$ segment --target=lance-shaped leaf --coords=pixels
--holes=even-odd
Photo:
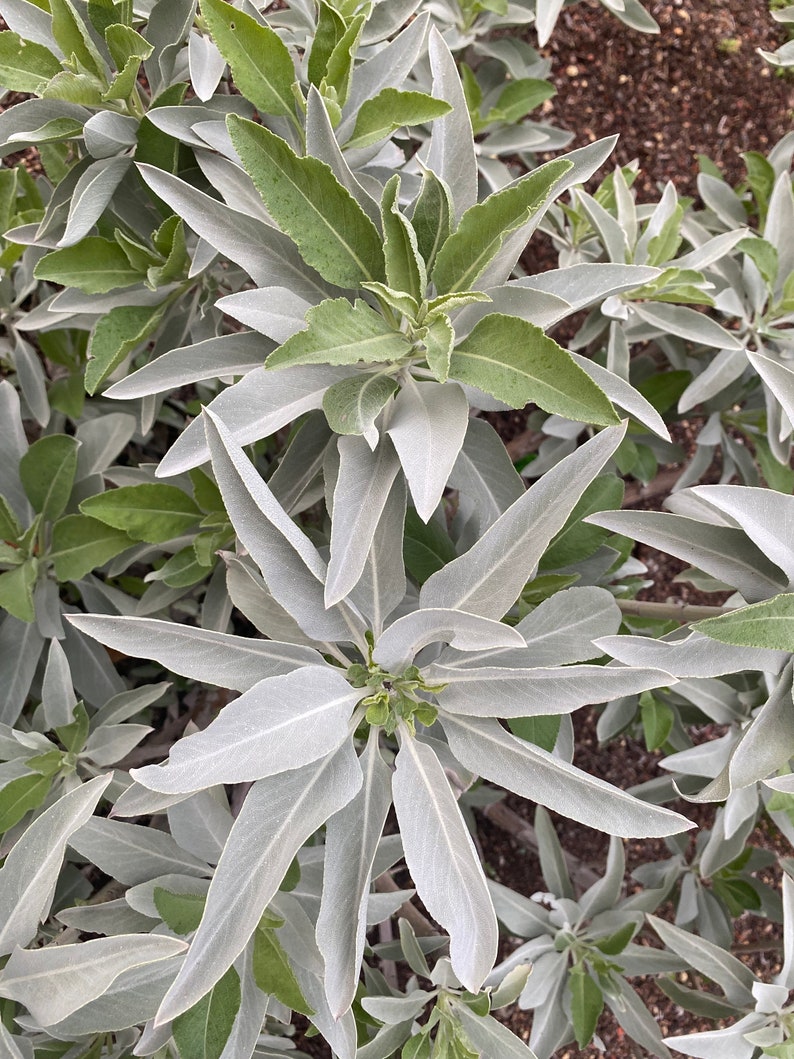
[[[769,391],[779,403],[790,421],[794,421],[794,372],[787,364],[753,350],[745,350],[747,357],[762,379]]]
[[[209,875],[211,870],[207,864],[179,847],[173,837],[164,831],[142,825],[126,823],[97,816],[92,818],[70,837],[69,844],[83,859],[95,865],[102,871],[127,886],[134,886],[171,872],[197,880]]]
[[[132,164],[131,159],[125,156],[99,159],[87,167],[80,176],[70,199],[68,218],[64,234],[58,243],[59,247],[73,246],[88,235],[105,210]]]
[[[340,671],[328,667],[308,666],[286,675],[268,678],[255,685],[227,706],[207,728],[174,744],[166,765],[137,768],[130,773],[135,780],[150,789],[164,793],[183,793],[201,790],[219,784],[247,782],[299,768],[333,752],[348,735],[348,721],[362,692],[351,687]]]
[[[792,667],[789,663],[767,701],[755,716],[751,724],[743,730],[739,742],[732,754],[726,770],[732,789],[748,787],[786,767],[794,751],[794,734],[790,720],[794,704],[792,700]]]
[[[358,618],[345,603],[326,610],[324,595],[326,566],[312,543],[282,509],[270,490],[219,419],[205,408],[206,431],[216,477],[223,496],[225,507],[240,539],[260,569],[273,596],[298,622],[306,634],[320,641],[354,639],[360,629]]]
[[[445,642],[462,651],[524,646],[524,639],[515,629],[498,621],[461,611],[440,609],[419,609],[398,619],[386,629],[377,642],[372,658],[384,668],[396,674],[401,672],[421,649],[433,642]]]
[[[194,680],[245,692],[262,680],[290,673],[301,667],[322,665],[322,657],[310,647],[244,637],[181,625],[172,621],[123,616],[72,614],[66,619],[81,632],[130,657],[143,657],[158,662],[170,671]]]
[[[539,715],[552,715],[571,712],[584,705],[601,702],[676,683],[676,679],[661,670],[581,665],[547,668],[451,668],[433,663],[423,671],[430,683],[450,685],[439,695],[439,701],[445,710],[466,715],[510,718]],[[529,660],[531,653],[525,648]]]
[[[296,243],[305,261],[328,281],[342,287],[354,288],[364,281],[384,281],[385,271],[381,237],[373,223],[350,193],[336,180],[330,167],[316,158],[297,156],[285,141],[262,126],[230,114],[227,123],[232,142],[274,220]]]
[[[683,638],[656,640],[646,636],[605,636],[593,641],[594,645],[625,665],[657,667],[678,677],[703,678],[719,676],[744,670],[758,670],[776,674],[789,659],[786,652],[752,648],[737,649],[733,646],[723,645],[697,631]]]
[[[478,323],[467,337],[452,353],[449,372],[452,377],[486,392],[515,408],[534,402],[547,411],[572,419],[604,425],[617,424],[618,418],[607,396],[585,371],[576,364],[569,353],[545,335],[540,328],[518,317],[492,312]]]
[[[393,796],[407,863],[418,892],[429,913],[450,934],[450,953],[454,972],[468,991],[477,992],[493,966],[498,942],[497,922],[481,864],[443,768],[432,749],[403,731],[393,782]]]
[[[353,304],[343,298],[327,300],[312,308],[306,314],[307,327],[293,336],[270,355],[265,363],[267,369],[310,364],[353,365],[363,361],[367,363],[389,363],[397,361],[411,353],[411,345],[405,335],[391,327],[383,317],[360,299]]]
[[[6,965],[0,980],[0,994],[24,1004],[40,1025],[48,1026],[63,1020],[87,1003],[101,996],[109,985],[124,972],[141,965],[167,959],[184,951],[187,947],[183,940],[164,936],[129,934],[97,939],[78,944],[34,949],[16,949]]]
[[[224,256],[244,268],[258,286],[287,285],[296,294],[311,301],[327,296],[329,290],[319,275],[302,260],[290,238],[271,225],[234,209],[202,192],[169,173],[149,165],[140,164],[139,169],[147,185],[178,214],[192,230]]]
[[[126,532],[106,525],[96,519],[83,515],[68,515],[54,523],[52,537],[52,546],[48,556],[53,562],[57,581],[77,581],[132,545],[132,541]]]
[[[348,804],[362,786],[362,772],[350,740],[332,756],[292,772],[257,781],[248,794],[233,827],[209,889],[204,914],[181,971],[158,1011],[158,1023],[168,1022],[192,1006],[214,985],[243,949],[283,879],[297,850],[328,818]]]
[[[698,622],[693,629],[721,642],[729,644],[794,652],[794,594],[781,594],[770,599],[717,617]]]
[[[428,37],[428,56],[433,77],[432,92],[434,97],[448,102],[453,110],[433,123],[428,149],[422,160],[449,189],[454,210],[453,220],[456,224],[464,213],[477,202],[477,164],[471,120],[462,85],[455,60],[437,27],[433,26]]]
[[[325,962],[325,990],[332,1013],[337,1018],[351,1006],[357,988],[366,934],[366,915],[373,860],[391,802],[391,772],[384,762],[378,746],[377,729],[373,728],[366,749],[360,759],[364,778],[361,790],[346,808],[329,819],[326,828],[323,888],[317,927],[317,943]]]
[[[295,68],[289,51],[277,33],[245,12],[221,0],[202,0],[201,11],[219,51],[230,66],[235,83],[243,95],[252,102],[260,113],[294,117],[296,104],[291,87],[296,78]]]
[[[682,816],[665,808],[647,804],[603,780],[595,778],[558,757],[507,732],[494,720],[440,714],[454,757],[466,768],[471,768],[478,774],[573,820],[620,837],[648,837],[675,834],[694,826]]]
[[[403,388],[395,402],[387,431],[399,455],[417,513],[424,522],[428,522],[439,503],[464,441],[469,423],[469,411],[468,402],[461,388],[455,385],[410,380]]]
[[[371,447],[377,444],[378,435],[374,425],[377,417],[398,388],[397,380],[379,373],[361,373],[335,383],[326,390],[322,400],[322,407],[329,425],[335,433],[345,435],[364,435]]]
[[[422,606],[459,609],[497,619],[502,617],[517,598],[552,538],[563,526],[581,495],[619,445],[625,431],[625,427],[614,427],[603,431],[550,470],[502,515],[470,550],[434,574],[422,587],[420,601]]]
[[[40,259],[34,270],[35,278],[77,288],[87,294],[101,294],[112,290],[137,284],[144,278],[144,273],[132,266],[123,250],[117,243],[98,236],[88,236],[76,244],[53,251]]]
[[[331,606],[345,598],[361,578],[378,524],[399,468],[399,461],[390,442],[385,438],[374,452],[363,438],[343,437],[338,440],[339,469],[333,495],[333,516],[331,528],[330,555],[325,591],[325,605]]]
[[[61,869],[66,844],[70,836],[89,819],[99,799],[113,777],[108,773],[73,789],[35,819],[10,850],[0,871],[0,954],[9,954],[16,945],[24,946],[35,937],[39,922],[47,917]]]
[[[181,1055],[192,1055],[206,1059],[221,1059],[233,1028],[234,1022],[241,1005],[241,988],[240,977],[235,967],[230,967],[208,993],[192,1008],[173,1021],[173,1036]]]
[[[367,147],[384,139],[403,126],[411,126],[424,124],[447,115],[453,109],[448,102],[416,91],[401,91],[394,88],[384,88],[375,96],[364,101],[358,110],[352,135],[344,146],[346,150]]]
[[[61,434],[53,434],[41,438],[32,444],[19,461],[19,474],[26,494],[35,511],[39,512],[45,520],[55,520],[61,515],[68,502],[77,469],[77,452],[79,444],[75,438]]]
[[[126,400],[171,390],[191,383],[225,376],[244,375],[262,365],[266,356],[276,347],[274,343],[253,332],[241,332],[213,337],[200,342],[170,350],[118,382],[105,391],[103,396],[121,400]]]
[[[446,241],[438,253],[432,276],[439,294],[472,289],[487,266],[498,253],[506,237],[524,225],[550,198],[555,186],[567,172],[573,168],[572,163],[561,158],[547,163],[468,209],[461,219],[458,228]]]
[[[470,418],[467,425],[467,432],[460,452],[449,477],[449,487],[458,489],[473,500],[481,535],[513,504],[523,496],[526,490],[524,481],[516,471],[501,439],[490,424],[481,419]]]
[[[470,1007],[456,999],[451,999],[450,1006],[464,1033],[467,1043],[473,1046],[479,1056],[498,1055],[500,1059],[536,1059],[535,1055],[519,1037],[494,1018],[476,1014]]]
[[[326,390],[336,382],[357,375],[356,369],[348,367],[306,366],[275,374],[266,373],[264,369],[251,371],[236,384],[221,392],[207,407],[225,422],[233,424],[230,431],[238,444],[243,445],[268,436],[306,412],[320,407]],[[160,463],[156,474],[166,477],[200,465],[210,459],[203,419],[197,418],[186,428]]]
[[[687,961],[690,966],[721,987],[729,1001],[739,1007],[754,1006],[752,988],[755,982],[755,976],[741,961],[704,937],[698,937],[653,915],[648,915],[648,921],[667,947]]]
[[[409,294],[418,301],[424,297],[427,280],[425,264],[419,252],[416,234],[410,222],[399,210],[400,174],[394,174],[384,188],[381,205],[387,285],[394,290]],[[438,106],[437,102],[427,97],[431,104]]]
[[[727,331],[710,318],[688,307],[660,302],[631,302],[631,310],[644,323],[649,324],[663,333],[676,335],[686,340],[723,350],[741,350],[743,346],[732,333]]]
[[[216,304],[221,311],[278,343],[285,342],[298,332],[304,329],[306,314],[313,304],[286,287],[271,286],[263,288],[242,291],[219,299]]]
[[[772,562],[782,569],[790,581],[794,583],[794,497],[773,490],[741,486],[715,486],[699,486],[687,491],[684,495],[694,495],[738,523],[747,535]]]
[[[88,497],[80,506],[82,512],[117,529],[122,529],[134,540],[161,543],[179,536],[197,524],[202,516],[202,512],[188,494],[177,487],[161,483],[143,483],[136,485],[124,486]]]
[[[734,587],[751,603],[773,594],[777,594],[786,586],[786,580],[782,573],[752,541],[739,529],[702,522],[694,518],[662,512],[638,511],[611,511],[588,516],[585,521],[628,536],[674,555]]]

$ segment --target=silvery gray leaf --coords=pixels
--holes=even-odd
[[[104,392],[105,397],[122,400],[133,399],[158,393],[192,383],[227,376],[244,375],[261,366],[267,355],[276,345],[251,331],[206,339],[193,345],[173,349],[145,365],[125,378],[115,383]]]
[[[442,715],[441,719],[453,753],[463,766],[477,772],[482,776],[569,818],[618,836],[653,836],[675,834],[694,826],[682,816],[667,809],[650,805],[507,732],[493,719]]]
[[[436,994],[436,990],[431,993],[418,989],[404,996],[389,997],[369,996],[362,999],[362,1006],[365,1011],[379,1021],[387,1024],[396,1025],[408,1020],[415,1020]]]
[[[376,639],[381,635],[385,621],[406,598],[406,578],[402,552],[403,546],[403,534],[407,504],[407,490],[404,478],[399,474],[395,479],[379,520],[361,577],[350,594],[350,601],[369,621],[370,627]]]
[[[511,933],[524,938],[540,937],[555,928],[550,927],[548,910],[541,904],[493,880],[489,880],[488,884],[496,912],[498,918]]]
[[[665,441],[670,441],[669,431],[662,418],[650,402],[645,399],[636,389],[613,372],[609,371],[594,361],[575,352],[571,352],[571,356],[577,365],[582,368],[616,405],[623,409]]]
[[[48,730],[67,725],[72,722],[74,709],[77,704],[73,688],[69,664],[63,649],[57,639],[51,639],[41,691],[43,713]]]
[[[125,654],[153,659],[173,672],[192,679],[244,692],[263,679],[288,673],[307,665],[322,665],[322,657],[310,647],[208,631],[156,619],[120,616],[69,615],[69,621],[80,631]]]
[[[365,940],[368,890],[370,886],[373,860],[391,802],[391,772],[383,760],[378,745],[378,729],[372,728],[366,749],[359,759],[364,778],[362,787],[350,804],[329,819],[326,826],[325,863],[322,896],[317,924],[317,944],[325,962],[325,992],[332,1012],[337,1018],[351,1006],[357,988]]]
[[[643,636],[605,636],[593,641],[595,645],[624,665],[657,667],[677,677],[714,677],[749,670],[777,673],[789,659],[788,652],[723,644],[697,632],[691,632],[682,637],[677,633],[672,637],[656,640]]]
[[[111,111],[101,111],[92,116],[84,125],[84,133],[86,148],[95,159],[111,158],[136,145],[139,126],[138,120],[132,116],[115,113]]]
[[[477,169],[471,121],[462,86],[455,62],[437,27],[433,25],[428,38],[428,54],[433,78],[432,93],[435,98],[443,99],[453,107],[452,111],[433,122],[427,151],[419,151],[423,163],[448,185],[454,206],[454,223],[459,222],[463,213],[477,202]],[[497,286],[501,282],[495,279],[486,286]]]
[[[187,947],[183,940],[164,936],[131,934],[97,939],[76,944],[36,949],[15,949],[5,967],[0,982],[0,994],[23,1003],[42,1026],[53,1025],[65,1019],[87,1003],[101,996],[108,986],[124,972],[141,965],[166,959],[184,951]]]
[[[522,497],[526,490],[524,482],[516,471],[499,436],[490,424],[478,418],[469,418],[465,440],[449,476],[449,485],[473,499],[481,536],[516,501]]]
[[[362,772],[350,740],[332,756],[289,773],[258,781],[251,789],[236,820],[210,886],[205,912],[178,977],[162,1004],[156,1021],[165,1022],[187,1010],[213,986],[244,948],[262,914],[276,892],[297,850],[329,817],[349,803],[362,785]]]
[[[315,157],[329,165],[338,182],[346,188],[380,231],[381,226],[380,203],[373,198],[350,168],[344,156],[329,118],[323,98],[315,86],[311,85],[307,96],[306,123],[306,152],[308,156]],[[354,67],[354,78],[363,66]],[[382,51],[377,58],[382,59]]]
[[[117,412],[79,423],[75,435],[80,444],[77,454],[77,467],[76,478],[78,482],[94,474],[104,472],[124,449],[136,431],[136,420],[134,416]]]
[[[232,602],[265,637],[289,643],[309,646],[315,642],[305,634],[295,620],[272,596],[258,571],[254,569],[252,563],[227,553],[221,553],[227,568],[227,589]]]
[[[130,157],[108,157],[93,162],[81,175],[74,190],[70,203],[68,218],[65,231],[58,243],[58,247],[73,246],[89,233],[105,210],[132,164]]]
[[[448,685],[436,695],[442,708],[456,714],[486,717],[497,715],[503,718],[564,714],[597,702],[603,702],[676,683],[676,679],[662,670],[592,665],[573,665],[544,668],[501,668],[497,666],[470,668],[450,668],[434,662],[423,670],[423,678],[430,683]]]
[[[55,917],[58,921],[68,927],[73,927],[79,931],[91,934],[113,936],[121,934],[147,933],[157,925],[159,917],[155,919],[145,916],[131,908],[124,899],[119,899],[94,905],[88,904],[62,910]]]
[[[223,787],[216,787],[195,793],[190,797],[168,808],[167,814],[170,831],[181,848],[210,864],[217,864],[234,822]]]
[[[115,670],[106,651],[81,634],[67,621],[63,626],[64,636],[62,643],[68,660],[74,685],[81,697],[92,706],[99,708],[115,695],[127,690],[125,683]],[[71,608],[65,607],[63,615],[68,619],[71,615]]]
[[[453,383],[415,382],[409,379],[394,401],[387,431],[398,453],[417,513],[426,524],[439,503],[466,436],[469,419],[468,402],[461,388]]]
[[[307,412],[321,408],[324,392],[334,383],[355,375],[357,369],[343,366],[319,365],[315,366],[299,366],[268,372],[263,368],[250,371],[237,383],[219,394],[207,407],[225,422],[233,425],[230,429],[238,444],[245,445],[270,435]],[[158,478],[175,475],[207,462],[209,455],[203,421],[199,417],[186,428],[160,463],[157,472]],[[262,344],[268,341],[261,336],[257,336]]]
[[[419,895],[431,916],[449,932],[452,965],[456,975],[467,989],[477,993],[493,965],[498,943],[498,928],[485,877],[473,843],[443,769],[432,750],[411,737],[404,729],[393,780],[393,797],[408,866]]]
[[[707,525],[697,520],[664,512],[624,510],[598,513],[587,517],[584,521],[633,538],[649,545],[677,556],[716,578],[738,589],[748,602],[757,602],[785,590],[787,581],[780,569],[740,530],[721,526]]]
[[[532,289],[548,293],[565,300],[570,306],[569,313],[575,312],[610,296],[642,286],[660,274],[659,269],[643,266],[608,263],[577,263],[561,269],[550,270],[511,281],[509,286]]]
[[[0,493],[9,503],[23,526],[27,526],[32,518],[32,509],[22,486],[18,469],[20,459],[29,448],[22,423],[19,397],[15,388],[8,381],[4,380],[0,384],[0,415],[5,426],[0,433]]]
[[[188,48],[190,77],[197,97],[204,102],[211,99],[225,70],[226,62],[213,41],[208,37],[196,32],[191,32],[188,41]]]
[[[549,471],[504,513],[469,551],[433,574],[423,586],[420,595],[422,606],[460,609],[498,619],[512,606],[552,538],[563,526],[581,495],[619,445],[625,431],[625,425],[605,429]]]
[[[21,104],[5,110],[0,116],[0,144],[5,155],[19,150],[20,146],[36,142],[38,131],[50,121],[67,118],[82,126],[91,116],[91,110],[67,101],[34,98],[25,100]]]
[[[161,919],[154,896],[156,890],[163,889],[173,894],[182,895],[205,895],[209,887],[209,879],[201,879],[194,876],[174,873],[169,873],[164,875],[154,877],[142,883],[136,884],[127,889],[124,898],[131,908],[140,914],[154,918]]]
[[[720,986],[729,1001],[740,1007],[753,1004],[752,989],[755,978],[751,970],[738,959],[703,937],[698,937],[653,915],[648,915],[648,921],[666,946],[682,957],[696,970]]]
[[[284,343],[296,333],[306,328],[306,312],[319,300],[308,301],[288,288],[275,285],[243,291],[220,298],[216,303],[218,309],[278,344]]]
[[[327,666],[307,666],[286,675],[268,678],[258,683],[227,705],[207,728],[174,743],[167,764],[145,766],[129,772],[135,781],[154,790],[169,794],[190,792],[216,785],[249,782],[299,768],[334,752],[349,735],[349,720],[362,692],[350,686],[340,671]]]
[[[86,823],[112,778],[112,773],[96,778],[68,792],[33,821],[8,853],[0,873],[0,954],[9,954],[16,945],[25,946],[35,937],[39,922],[47,918],[56,887],[67,842],[72,834]]]
[[[290,612],[306,634],[319,641],[360,639],[362,632],[360,616],[345,602],[326,608],[324,592],[327,568],[313,544],[284,511],[225,426],[209,409],[205,409],[205,428],[216,478],[231,520],[241,541],[262,572],[266,584],[276,600]]]
[[[4,724],[15,724],[30,690],[44,643],[42,636],[33,622],[21,622],[10,614],[6,614],[0,627],[0,721]]]
[[[465,1004],[453,999],[451,1005],[453,1011],[464,1032],[469,1043],[476,1049],[480,1056],[499,1056],[499,1059],[537,1059],[534,1053],[523,1043],[519,1037],[494,1018],[487,1016],[478,1016]]]
[[[373,452],[364,437],[352,435],[338,437],[339,468],[333,495],[333,517],[331,527],[330,554],[325,589],[325,605],[330,608],[348,596],[361,577],[364,570],[376,530],[394,481],[400,469],[400,462],[390,441],[384,437]]]
[[[549,328],[569,315],[574,311],[567,301],[553,294],[508,283],[502,286],[489,288],[483,291],[491,301],[472,303],[453,316],[456,339],[462,340],[483,317],[493,312],[519,317],[544,329]]]
[[[148,186],[173,209],[196,233],[214,246],[225,257],[244,268],[258,286],[283,285],[288,282],[292,292],[313,302],[324,298],[334,291],[317,273],[303,262],[293,242],[277,229],[233,209],[203,193],[176,177],[152,166],[139,164],[139,169]]]
[[[138,745],[148,734],[154,730],[152,726],[137,724],[121,724],[117,725],[104,725],[94,730],[89,737],[81,756],[92,762],[96,766],[105,767],[120,761]]]
[[[9,29],[18,34],[25,40],[40,44],[49,50],[58,58],[62,58],[63,54],[52,33],[52,17],[49,12],[37,6],[29,0],[0,0],[0,13]]]
[[[480,651],[487,648],[524,646],[523,636],[513,628],[498,621],[461,611],[425,608],[412,612],[396,620],[385,630],[376,643],[372,659],[388,671],[398,674],[411,664],[418,652],[431,643],[443,642],[462,651]]]
[[[132,886],[168,872],[178,872],[200,878],[210,874],[211,870],[205,862],[181,849],[170,835],[155,828],[96,817],[85,823],[69,837],[68,843],[79,855],[125,885]]]

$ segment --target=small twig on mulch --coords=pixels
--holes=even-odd
[[[667,603],[632,599],[628,600],[617,599],[616,603],[623,614],[637,617],[664,620],[670,620],[685,624],[723,615],[735,609],[731,607],[702,605],[691,605],[681,602],[675,601]]]

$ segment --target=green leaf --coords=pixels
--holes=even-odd
[[[207,574],[207,567],[199,562],[193,545],[188,545],[175,553],[158,569],[147,576],[148,581],[163,581],[171,587],[189,587],[204,579]]]
[[[638,391],[662,415],[676,405],[681,395],[692,380],[691,372],[684,370],[671,370],[655,373],[635,386]]]
[[[354,288],[364,281],[385,281],[385,268],[381,237],[374,224],[349,192],[337,181],[328,165],[313,157],[298,157],[285,141],[265,128],[236,115],[229,115],[227,123],[232,142],[274,221],[297,245],[305,261],[330,282],[342,287]]]
[[[629,922],[623,926],[612,934],[605,937],[599,938],[593,941],[594,946],[601,952],[607,955],[617,955],[624,951],[626,947],[632,939],[637,930],[636,924]]]
[[[692,628],[721,642],[736,645],[767,648],[794,652],[794,594],[781,594],[772,598],[714,618],[710,618],[694,624]]]
[[[417,302],[423,298],[427,281],[424,262],[419,254],[416,234],[410,222],[402,214],[399,209],[400,174],[394,174],[385,185],[381,203],[381,213],[384,236],[384,247],[387,282],[389,287],[396,291],[409,293]]]
[[[162,543],[180,535],[194,526],[201,519],[201,512],[192,499],[178,487],[161,483],[144,483],[136,485],[120,487],[88,498],[80,504],[81,511],[108,525],[125,531],[132,539],[155,543]]]
[[[164,258],[164,263],[150,267],[147,271],[147,284],[152,289],[183,279],[190,265],[190,256],[188,255],[183,221],[176,215],[171,215],[153,235],[155,246]]]
[[[89,236],[73,246],[67,247],[50,252],[39,261],[34,270],[34,276],[39,279],[77,288],[87,294],[98,294],[133,285],[141,281],[144,276],[131,266],[121,247],[114,242],[97,236]]]
[[[455,336],[454,331],[448,317],[441,315],[434,318],[427,327],[424,335],[421,340],[426,352],[426,358],[428,366],[439,382],[444,382],[448,379]]]
[[[83,748],[89,732],[90,722],[85,706],[82,702],[78,702],[73,711],[74,720],[70,723],[56,728],[55,734],[68,753],[79,753]]]
[[[145,38],[130,27],[117,23],[108,26],[104,33],[105,39],[117,70],[125,71],[130,60],[134,60],[136,66],[150,57],[153,51],[153,47]]]
[[[193,489],[194,499],[204,514],[222,514],[225,522],[227,521],[225,508],[220,490],[214,480],[204,471],[198,468],[189,470],[189,475]]]
[[[422,184],[410,219],[417,237],[418,248],[425,262],[428,271],[432,270],[438,251],[450,236],[454,211],[450,189],[432,170],[424,169],[422,177]]]
[[[6,784],[0,791],[0,834],[4,833],[17,824],[25,815],[29,811],[41,805],[49,792],[51,781],[50,777],[35,773],[29,775],[21,776]]]
[[[267,26],[261,25],[251,16],[223,0],[201,0],[201,11],[219,51],[231,68],[234,80],[241,93],[262,113],[295,118],[295,98],[292,92],[292,84],[297,80],[294,64],[288,49],[276,32]]]
[[[50,0],[50,8],[52,15],[52,34],[68,60],[74,56],[83,68],[103,78],[106,72],[106,66],[90,35],[88,28],[78,14],[70,0]]]
[[[506,237],[524,225],[548,200],[555,186],[572,167],[572,163],[564,158],[549,162],[504,188],[491,194],[482,202],[474,205],[464,213],[457,230],[446,241],[439,251],[432,274],[432,278],[439,293],[468,290],[499,251]]]
[[[167,926],[177,934],[186,935],[197,929],[202,917],[206,901],[206,894],[175,893],[161,887],[155,887],[153,891],[153,898],[156,909]]]
[[[619,419],[606,395],[557,343],[546,336],[540,328],[519,318],[496,313],[492,313],[482,319],[454,352],[451,359],[450,374],[453,378],[481,389],[515,408],[522,408],[531,401],[546,411],[559,414],[569,419],[601,425],[616,424]]]
[[[747,180],[759,207],[760,219],[762,223],[766,216],[768,204],[773,190],[776,178],[775,170],[767,158],[759,152],[750,151],[742,154],[747,170]]]
[[[255,983],[265,994],[274,996],[288,1007],[309,1017],[314,1013],[305,1000],[286,954],[278,941],[274,929],[258,927],[255,934],[252,967]]]
[[[672,259],[675,255],[682,241],[680,230],[684,212],[684,206],[679,202],[669,218],[665,221],[660,232],[648,242],[648,255],[646,264],[650,266],[658,266]]]
[[[571,1018],[577,1043],[580,1048],[584,1048],[591,1040],[604,1006],[604,1000],[600,988],[589,974],[583,964],[579,963],[572,968],[569,974],[569,988],[571,999]]]
[[[25,40],[16,33],[7,30],[0,33],[0,82],[5,88],[13,91],[35,93],[44,81],[48,81],[62,70],[58,59],[45,47],[37,43]]]
[[[15,541],[22,535],[23,529],[18,520],[15,513],[4,496],[0,495],[0,539],[8,542]]]
[[[76,472],[78,443],[75,438],[62,434],[47,435],[33,443],[19,461],[19,472],[24,490],[33,508],[46,520],[55,520],[62,514],[69,500]]]
[[[779,265],[777,249],[765,239],[758,237],[748,237],[737,243],[737,248],[752,259],[767,284],[772,287],[776,279]]]
[[[230,967],[203,998],[189,1010],[174,1019],[172,1029],[181,1059],[220,1059],[232,1030],[241,1001],[241,989],[239,976],[234,967]]]
[[[398,90],[394,88],[384,88],[375,96],[364,101],[359,109],[352,135],[344,146],[344,150],[366,147],[386,138],[403,126],[415,126],[434,120],[450,112],[450,104],[421,92]]]
[[[328,58],[326,69],[326,75],[324,79],[326,86],[332,90],[330,95],[339,108],[344,106],[348,98],[352,76],[354,59],[366,20],[365,14],[359,14],[352,19]]]
[[[764,479],[769,487],[777,491],[790,495],[794,492],[794,471],[787,465],[779,463],[774,456],[766,439],[759,436],[753,439],[756,457]]]
[[[557,715],[543,715],[523,718],[516,718],[508,720],[508,725],[513,734],[533,744],[550,753],[554,749],[559,733],[561,721],[561,717]]]
[[[372,429],[375,420],[384,406],[398,389],[398,384],[393,378],[379,374],[362,374],[352,378],[341,380],[329,387],[323,398],[322,406],[329,425],[335,433],[345,435],[353,434],[362,435]]]
[[[19,620],[31,624],[35,619],[35,613],[33,599],[33,588],[37,580],[38,568],[38,563],[36,559],[29,559],[20,565],[0,575],[0,607]]]
[[[664,746],[673,728],[675,716],[671,707],[657,699],[651,694],[647,692],[640,696],[640,710],[644,736],[648,751],[654,751]]]
[[[406,515],[403,549],[405,565],[414,581],[420,586],[433,574],[457,557],[454,545],[446,532],[433,518],[425,525],[413,507],[408,507]]]
[[[500,112],[501,120],[511,124],[519,121],[545,101],[552,98],[556,93],[554,86],[548,82],[543,80],[530,78],[522,78],[508,83],[501,93],[496,103],[496,109]]]
[[[722,878],[717,876],[712,879],[713,893],[725,903],[731,916],[736,917],[743,915],[747,911],[760,911],[762,907],[761,897],[750,882],[742,879],[730,878]]]
[[[346,28],[345,21],[332,5],[324,0],[319,0],[319,15],[308,61],[307,74],[309,82],[319,87],[326,73],[329,58],[344,35]]]
[[[393,363],[410,354],[412,348],[405,336],[391,327],[382,316],[360,299],[353,304],[343,298],[326,300],[308,311],[306,315],[307,328],[293,336],[273,352],[265,362],[266,370],[300,364],[316,364],[351,365],[363,361],[367,363]]]
[[[88,349],[89,360],[85,372],[85,390],[90,395],[94,395],[102,382],[122,363],[125,357],[150,337],[159,325],[170,302],[166,301],[157,306],[116,306],[100,318],[90,338]]]
[[[132,545],[132,539],[123,531],[83,514],[73,514],[60,519],[53,527],[52,544],[48,557],[53,561],[56,578],[59,582],[78,581],[91,571],[99,567]]]
[[[614,474],[605,474],[597,477],[585,490],[560,533],[555,537],[544,554],[540,564],[542,570],[569,566],[594,554],[607,538],[610,532],[582,522],[588,515],[603,511],[620,509],[623,501],[624,482]],[[592,529],[600,530],[593,535]]]

